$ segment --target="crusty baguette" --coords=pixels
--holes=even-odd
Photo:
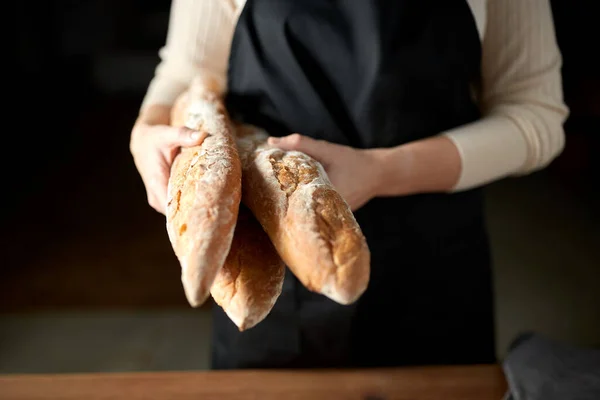
[[[215,301],[238,327],[242,331],[252,328],[264,319],[271,311],[282,290],[285,271],[285,265],[272,244],[269,238],[250,210],[242,205],[239,212],[233,240],[228,256],[211,289],[211,295]]]
[[[242,200],[252,211],[267,233],[282,259],[305,287],[312,291],[320,293],[341,304],[349,304],[355,302],[367,288],[370,274],[370,252],[363,234],[348,205],[333,187],[320,163],[305,154],[295,151],[285,151],[269,146],[266,142],[267,134],[259,129],[247,126],[236,126],[238,146],[243,171]]]
[[[195,307],[202,305],[210,294],[210,289],[226,258],[230,248],[237,219],[241,195],[241,167],[234,138],[232,134],[232,125],[219,96],[211,86],[211,82],[196,79],[188,91],[180,96],[172,109],[171,124],[203,131],[209,135],[200,146],[182,149],[172,165],[168,188],[167,229],[169,238],[182,269],[182,282],[188,302]]]

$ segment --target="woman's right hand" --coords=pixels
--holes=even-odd
[[[163,110],[159,113],[155,112],[152,118],[143,116],[139,118],[132,130],[130,148],[136,167],[143,181],[146,191],[149,205],[162,214],[166,214],[168,180],[172,163],[182,147],[188,147],[200,145],[206,137],[206,133],[192,130],[184,127],[173,127],[168,125],[168,110]]]

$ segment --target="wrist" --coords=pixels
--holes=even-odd
[[[409,164],[411,159],[410,150],[402,146],[392,148],[380,148],[364,150],[367,158],[373,180],[373,197],[384,197],[404,195],[410,192],[411,185],[409,172],[410,170]]]
[[[433,137],[404,144],[393,148],[373,150],[377,165],[380,171],[378,181],[378,196],[402,196],[420,193],[451,192],[459,180],[462,167],[462,161],[458,150],[451,140],[443,136]]]

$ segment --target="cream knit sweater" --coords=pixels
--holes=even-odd
[[[450,138],[458,148],[462,161],[462,173],[454,190],[463,190],[509,176],[522,175],[541,169],[551,162],[564,148],[563,124],[569,112],[563,100],[561,74],[562,59],[556,40],[549,0],[467,0],[476,22],[482,44],[482,69],[483,79],[481,105],[484,115],[479,121],[445,132],[439,133]],[[196,74],[212,74],[225,84],[230,45],[237,20],[246,0],[172,0],[169,28],[165,46],[158,51],[161,59],[143,102],[142,108],[155,104],[171,105]]]

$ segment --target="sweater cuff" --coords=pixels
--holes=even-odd
[[[188,85],[178,82],[174,82],[169,80],[161,79],[157,77],[151,81],[140,108],[140,112],[151,105],[159,105],[172,106],[179,95],[185,91]]]
[[[462,163],[461,174],[459,180],[452,191],[462,191],[486,184],[491,182],[517,173],[527,161],[527,144],[525,139],[513,122],[509,118],[499,115],[490,115],[472,123],[442,133],[452,141],[458,149]]]

